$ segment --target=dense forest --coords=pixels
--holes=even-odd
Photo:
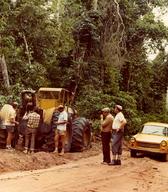
[[[75,93],[75,99],[73,105],[79,111],[81,115],[91,119],[95,129],[98,125],[99,117],[101,108],[107,106],[113,109],[116,103],[122,105],[124,109],[124,113],[128,121],[127,130],[128,135],[134,133],[139,129],[141,124],[146,121],[157,121],[168,122],[168,118],[166,108],[166,94],[168,83],[168,54],[165,49],[168,37],[168,30],[162,21],[157,20],[153,12],[154,7],[163,10],[168,6],[168,0],[30,0],[4,0],[0,2],[0,61],[5,60],[8,69],[9,83],[8,88],[1,80],[0,89],[0,101],[2,105],[10,95],[17,99],[19,98],[19,93],[24,89],[32,89],[37,90],[40,86],[55,87],[64,87]],[[158,51],[156,58],[151,61],[147,58],[149,50]]]

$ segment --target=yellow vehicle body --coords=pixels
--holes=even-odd
[[[44,87],[40,88],[37,92],[36,97],[37,95],[37,104],[39,108],[45,110],[51,108],[56,107],[61,104],[64,105],[69,105],[70,103],[70,97],[71,95],[69,91],[63,88],[47,88]]]
[[[72,93],[67,90],[63,88],[58,88],[41,87],[38,91],[28,90],[23,90],[22,93],[22,102],[23,108],[26,109],[26,104],[29,102],[31,102],[41,110],[43,111],[43,119],[44,123],[48,124],[52,123],[51,122],[52,115],[55,109],[61,104],[65,106],[65,110],[70,113],[73,113],[72,109],[70,108]],[[22,115],[24,115],[25,110],[24,111]]]
[[[54,131],[55,127],[52,126],[55,119],[52,119],[54,110],[56,110],[59,105],[61,105],[65,106],[65,110],[66,112],[67,110],[69,119],[68,120],[66,132],[65,144],[64,151],[70,151],[73,142],[73,150],[78,152],[79,148],[82,150],[85,148],[90,146],[91,138],[91,132],[90,125],[87,120],[84,120],[84,118],[77,118],[75,123],[75,129],[72,128],[72,122],[74,122],[71,118],[75,112],[75,110],[74,109],[70,107],[73,100],[74,95],[70,92],[67,90],[63,88],[53,88],[41,87],[38,91],[28,90],[24,90],[21,94],[22,104],[21,109],[21,113],[22,129],[19,130],[19,134],[25,135],[24,129],[25,131],[26,124],[22,118],[26,111],[27,104],[28,104],[32,103],[35,108],[36,106],[41,118],[40,120],[40,124],[38,128],[37,140],[37,144],[39,148],[45,151],[52,151],[55,149],[54,136],[55,136]],[[56,113],[55,112],[54,117],[58,114]],[[76,128],[77,126],[78,128],[77,130]]]
[[[56,108],[60,105],[69,106],[71,101],[71,99],[72,93],[67,90],[63,88],[56,88],[40,87],[36,94],[36,101],[38,108],[42,109],[43,111],[43,118],[45,123],[50,124],[52,116],[53,113]],[[66,110],[69,111],[70,108]],[[68,108],[67,106],[66,108]]]
[[[168,159],[168,124],[164,123],[152,122],[147,122],[149,123],[145,123],[141,132],[135,135],[131,138],[129,142],[129,147],[132,158],[136,156],[136,153],[141,152],[156,153],[164,155],[166,162]]]

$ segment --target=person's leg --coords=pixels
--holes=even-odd
[[[11,143],[12,144],[13,135],[14,133],[13,134],[14,130],[14,127],[12,126],[7,126],[6,129],[7,129],[7,133],[6,146],[7,149],[12,149]]]
[[[60,134],[61,139],[62,147],[60,155],[63,155],[64,154],[65,140],[66,136],[66,132],[65,131],[61,131],[61,136]]]
[[[101,163],[106,162],[105,157],[105,133],[103,132],[101,132],[101,136],[102,146],[103,158],[103,162]]]
[[[103,156],[103,162],[110,163],[111,162],[110,153],[110,144],[111,136],[111,132],[102,132],[102,142]]]
[[[29,128],[26,128],[25,135],[25,147],[24,148],[26,149],[22,152],[27,153],[28,153],[29,144],[30,136],[30,132]]]
[[[11,132],[7,132],[6,146],[7,148],[11,148],[11,144],[13,137],[13,133]]]
[[[117,139],[117,133],[115,132],[113,132],[112,139],[113,137],[112,144],[112,153],[113,157],[112,158],[112,162],[108,165],[116,165],[117,157],[117,145],[116,147]]]
[[[35,149],[35,141],[36,133],[36,129],[32,129],[31,132],[31,138],[30,149],[31,153],[33,153]]]
[[[59,136],[59,131],[57,130],[55,130],[55,135],[54,139],[55,143],[55,148],[54,152],[57,153],[58,152],[58,148]]]
[[[110,163],[111,162],[110,151],[110,146],[111,136],[111,132],[108,132],[107,135],[107,141],[106,154],[106,159],[107,161],[105,162]]]
[[[121,165],[121,161],[122,149],[122,142],[123,136],[123,132],[119,132],[118,135],[119,140],[118,143],[118,150],[117,161],[117,165]]]
[[[113,135],[112,150],[113,155],[113,159],[111,165],[117,165],[121,164],[120,158],[119,160],[121,154],[120,153],[121,148],[121,144],[123,133],[119,132],[115,132]]]

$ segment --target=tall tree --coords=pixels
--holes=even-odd
[[[143,2],[136,0],[132,2],[126,1],[125,0],[120,2],[121,11],[126,31],[126,41],[127,53],[125,59],[125,63],[122,68],[121,73],[122,71],[122,77],[121,86],[124,91],[130,92],[134,95],[136,99],[138,104],[138,108],[145,111],[146,105],[146,99],[149,94],[151,88],[150,86],[152,79],[152,71],[151,66],[147,58],[147,53],[144,46],[147,40],[152,40],[153,45],[160,46],[163,39],[167,38],[167,30],[165,26],[159,21],[155,21],[155,18],[152,12],[151,6],[157,6],[156,2],[150,2],[150,7],[147,0]],[[150,97],[147,99],[150,100]],[[147,79],[144,77],[148,77]]]

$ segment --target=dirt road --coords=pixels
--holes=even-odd
[[[55,191],[64,192],[137,192],[146,192],[147,190],[151,192],[168,191],[168,163],[158,161],[147,157],[143,158],[130,158],[128,151],[125,151],[123,157],[123,162],[121,166],[113,166],[101,165],[100,162],[102,158],[101,154],[99,155],[67,163],[67,164],[56,166],[52,168],[43,170],[20,172],[6,173],[0,175],[0,192],[57,192]]]

